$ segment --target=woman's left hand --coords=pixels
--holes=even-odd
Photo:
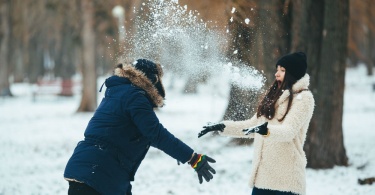
[[[219,124],[210,124],[202,127],[205,128],[198,134],[198,138],[202,137],[204,135],[209,132],[214,131],[219,131],[223,132],[225,127],[226,126],[222,123],[217,123]]]

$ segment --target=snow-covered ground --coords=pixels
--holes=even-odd
[[[0,195],[54,194],[67,194],[68,184],[63,178],[63,172],[65,165],[77,142],[83,138],[83,131],[93,113],[76,113],[80,99],[78,95],[72,98],[54,97],[39,97],[36,102],[32,101],[30,86],[26,84],[12,85],[13,92],[18,96],[14,98],[0,98]],[[186,194],[225,195],[229,194],[244,195],[251,195],[251,190],[248,186],[248,182],[253,152],[253,146],[234,146],[229,143],[230,139],[218,136],[205,136],[198,139],[197,134],[207,122],[217,122],[221,120],[227,104],[229,86],[226,77],[220,77],[209,81],[205,84],[201,85],[197,94],[181,94],[182,79],[177,81],[174,89],[167,89],[167,99],[165,107],[157,111],[160,121],[175,135],[200,153],[204,153],[216,159],[217,163],[213,165],[217,172],[213,180],[208,183],[199,184],[195,172],[187,164],[178,166],[176,161],[159,150],[151,149],[142,164],[133,183],[133,194],[140,195],[154,194],[159,195],[182,195]],[[346,79],[344,114],[344,140],[350,163],[350,167],[337,167],[327,170],[317,170],[307,169],[307,195],[333,195],[339,195],[375,194],[375,185],[358,185],[357,178],[375,177],[375,104],[374,77],[367,77],[364,67],[348,69]],[[169,85],[167,77],[165,85]]]

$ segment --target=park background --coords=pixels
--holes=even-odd
[[[52,0],[1,0],[0,5],[0,133],[1,154],[0,159],[0,194],[66,194],[68,185],[62,176],[65,165],[77,142],[82,139],[85,127],[102,97],[98,92],[106,77],[110,75],[113,67],[120,62],[129,63],[139,58],[147,58],[161,63],[164,67],[167,98],[165,107],[156,111],[161,122],[174,134],[199,152],[209,154],[219,162],[214,165],[218,172],[212,182],[199,185],[195,174],[189,166],[177,164],[172,158],[155,149],[151,149],[135,178],[133,194],[250,194],[251,190],[248,185],[253,149],[251,140],[231,139],[215,136],[209,136],[197,139],[197,134],[207,122],[217,122],[224,119],[243,120],[251,117],[259,97],[273,80],[275,62],[280,56],[295,51],[304,51],[308,57],[308,72],[311,76],[311,89],[315,98],[316,106],[304,148],[308,159],[307,180],[307,194],[374,194],[375,184],[360,184],[358,180],[375,177],[374,127],[375,107],[375,80],[373,75],[375,56],[375,2],[369,0],[351,1],[347,0],[317,1],[307,0],[243,1],[239,0],[223,1],[185,1],[167,0],[141,1],[113,0],[109,1],[79,0],[62,1]]]

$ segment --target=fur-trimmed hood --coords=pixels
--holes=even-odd
[[[310,82],[310,78],[309,74],[306,73],[306,74],[293,85],[292,88],[293,93],[298,93],[303,90],[308,89]],[[285,90],[279,98],[276,103],[276,105],[279,105],[283,103],[290,95],[290,94],[289,90]]]
[[[122,65],[115,68],[114,73],[115,76],[122,77],[129,79],[131,83],[140,88],[144,90],[152,101],[155,107],[163,107],[164,105],[164,98],[159,94],[158,90],[154,84],[148,78],[145,73],[141,71],[136,69],[133,65],[125,64],[127,65]],[[162,67],[158,64],[156,64],[156,65],[158,72],[155,76],[156,76],[157,80],[155,83],[160,82],[160,86],[164,92],[164,88],[161,81],[161,77],[163,76]]]

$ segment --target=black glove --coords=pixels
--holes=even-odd
[[[213,178],[212,172],[214,175],[216,172],[209,164],[208,162],[214,163],[217,162],[213,159],[205,155],[193,153],[195,154],[193,156],[189,163],[190,164],[192,168],[194,168],[197,173],[200,185],[203,181],[202,177],[204,177],[207,182],[208,182]]]
[[[243,131],[245,135],[247,135],[251,133],[258,133],[265,136],[268,136],[269,134],[268,127],[267,129],[268,122],[266,122],[261,125],[260,125],[253,127],[241,130]]]
[[[200,131],[199,135],[198,133],[198,138],[199,138],[207,133],[211,131],[219,131],[223,132],[223,131],[225,127],[226,126],[222,123],[217,123],[219,124],[214,124],[210,125],[212,124],[205,126],[203,126],[204,130]]]

